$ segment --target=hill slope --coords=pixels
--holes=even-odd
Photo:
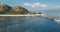
[[[5,4],[0,4],[0,14],[25,14],[29,12],[28,10],[20,6],[16,6],[12,7]]]

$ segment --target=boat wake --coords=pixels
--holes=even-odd
[[[58,22],[56,23],[60,23],[60,19],[55,19],[54,20]]]
[[[56,21],[58,23],[60,23],[60,19],[56,17],[48,17],[48,19]]]

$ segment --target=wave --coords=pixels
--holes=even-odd
[[[57,17],[48,17],[48,18],[57,22],[58,23],[60,23],[60,19]]]

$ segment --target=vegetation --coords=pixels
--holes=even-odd
[[[12,7],[5,4],[0,4],[0,14],[42,14],[40,12],[38,13],[34,12],[30,12],[26,9],[20,6],[14,6]]]
[[[28,10],[24,8],[19,6],[11,7],[5,4],[0,4],[0,14],[24,14],[28,13]]]

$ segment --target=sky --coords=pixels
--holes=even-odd
[[[1,5],[2,4],[6,4],[12,6],[21,6],[25,8],[30,11],[36,11],[47,10],[60,10],[60,0],[0,0]],[[43,12],[44,12],[45,11],[43,11]]]

